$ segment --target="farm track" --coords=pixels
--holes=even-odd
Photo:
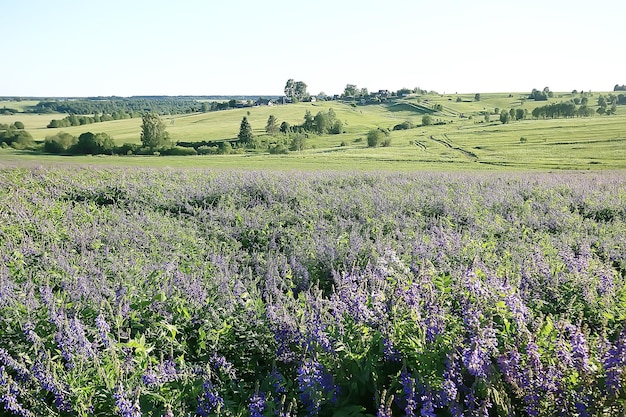
[[[461,153],[465,156],[473,160],[478,160],[478,156],[474,153],[470,151],[468,151],[462,148],[454,146],[449,142],[449,137],[445,134],[444,133],[443,138],[444,139],[439,139],[434,136],[435,135],[430,135],[429,138],[434,141],[437,142],[450,149],[455,150]]]
[[[414,141],[415,145],[419,147],[422,151],[426,151],[427,150],[426,146],[422,143],[418,141]]]

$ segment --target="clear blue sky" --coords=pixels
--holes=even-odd
[[[504,91],[527,91],[548,86],[553,91],[589,90],[610,91],[616,83],[626,84],[626,64],[624,23],[626,4],[624,0],[581,1],[577,0],[384,0],[317,0],[313,1],[263,0],[91,1],[1,0],[2,30],[0,74],[0,96],[215,95],[281,95],[287,78],[306,82],[310,93],[340,94],[348,83],[373,90],[421,87],[438,91],[466,93]]]

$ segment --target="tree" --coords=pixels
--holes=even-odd
[[[351,97],[355,97],[357,94],[357,86],[353,84],[347,84],[344,90],[344,95],[343,93],[344,98]]]
[[[330,128],[331,124],[330,124],[328,115],[320,111],[316,115],[313,120],[314,126],[316,133],[317,133],[321,135],[327,133]]]
[[[426,114],[422,116],[422,125],[424,126],[428,126],[432,124],[432,118],[431,116]]]
[[[21,130],[25,129],[25,125],[20,121],[17,121],[13,123],[13,124],[15,128]]]
[[[277,133],[278,129],[277,120],[275,116],[273,115],[269,115],[267,123],[265,129],[267,133],[271,135],[275,135]]]
[[[518,120],[522,120],[526,118],[528,113],[528,110],[526,109],[517,108],[516,111],[515,118]]]
[[[153,149],[167,147],[171,145],[169,134],[166,130],[165,125],[156,113],[149,112],[142,114],[141,139],[143,146]]]
[[[312,131],[314,126],[314,119],[310,111],[306,110],[304,117],[304,120],[303,129],[307,131]]]
[[[298,101],[299,102],[309,98],[309,94],[307,91],[307,84],[302,81],[297,81],[295,84],[295,93],[296,101]]]
[[[249,145],[253,142],[254,136],[250,123],[248,121],[246,116],[244,116],[241,122],[240,127],[239,133],[237,137],[239,142],[245,145]]]
[[[290,128],[291,127],[289,123],[285,121],[283,121],[280,126],[280,132],[285,134],[289,132]]]
[[[292,102],[299,102],[304,100],[309,97],[307,90],[307,85],[302,81],[294,81],[293,79],[289,79],[286,84],[284,90],[285,96],[291,99]]]
[[[290,98],[293,99],[295,91],[295,82],[293,79],[288,79],[284,88],[284,92],[285,96]]]
[[[480,101],[481,97],[480,93],[476,93],[474,97],[475,102],[476,101]]]
[[[510,119],[510,113],[507,111],[503,109],[500,114],[500,121],[504,124],[505,124],[509,123]]]

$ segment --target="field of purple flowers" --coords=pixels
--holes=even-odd
[[[623,173],[506,174],[282,173],[160,169],[3,167],[0,176],[0,414],[23,416],[512,416],[602,416],[623,414],[626,400],[626,179]]]

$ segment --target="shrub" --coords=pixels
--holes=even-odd
[[[390,147],[391,145],[391,138],[389,137],[385,137],[381,144],[383,148],[384,147]]]
[[[269,153],[272,154],[286,154],[288,153],[288,149],[282,144],[278,144],[269,148]]]
[[[414,127],[413,123],[409,121],[405,121],[405,122],[395,125],[393,129],[394,131],[401,130],[408,130],[414,128]]]
[[[193,147],[189,147],[173,146],[175,147],[168,148],[161,150],[161,154],[163,155],[176,156],[188,156],[197,155],[198,153]]]
[[[217,154],[218,152],[218,147],[216,146],[210,146],[204,145],[199,147],[198,146],[197,153],[200,155]]]
[[[218,153],[223,155],[230,154],[232,151],[232,146],[230,143],[230,142],[225,141],[220,144],[218,149]]]
[[[69,149],[77,143],[77,138],[70,134],[63,132],[56,135],[52,136],[46,138],[43,147],[43,151],[47,153],[59,154],[68,152]]]
[[[383,132],[379,129],[373,129],[368,132],[367,139],[368,147],[377,147],[383,137]]]

